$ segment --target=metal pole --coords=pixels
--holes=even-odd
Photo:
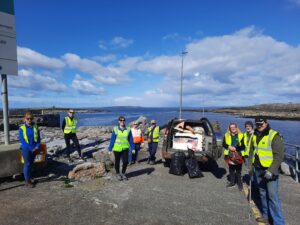
[[[181,68],[181,82],[180,97],[180,107],[179,118],[181,121],[182,117],[182,102],[183,86],[183,61],[184,55],[188,53],[187,51],[182,51],[181,53],[182,57]]]
[[[297,147],[296,150],[296,158],[295,173],[295,179],[298,184],[299,181],[298,175],[299,163],[299,152],[300,148]]]
[[[9,128],[8,111],[8,99],[7,82],[7,76],[6,74],[2,74],[1,76],[2,82],[2,93],[1,91],[2,98],[3,116],[4,133],[4,137],[5,145],[9,145]]]

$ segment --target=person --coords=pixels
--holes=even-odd
[[[281,225],[285,224],[284,218],[281,206],[278,189],[279,169],[281,163],[284,159],[284,147],[282,137],[279,133],[271,128],[265,116],[259,116],[255,118],[256,129],[254,131],[253,139],[250,145],[250,157],[252,160],[251,168],[249,170],[249,175],[254,175],[258,186],[259,194],[261,203],[262,217],[257,218],[257,222],[267,223],[271,220],[274,225]]]
[[[134,151],[132,151],[132,155],[131,164],[133,164],[137,161],[138,157],[138,153],[140,149],[144,142],[144,138],[143,134],[141,130],[138,126],[138,121],[134,121],[133,126],[131,129],[132,134],[133,138],[134,146]]]
[[[157,124],[156,120],[151,120],[151,125],[152,126],[148,127],[147,132],[148,145],[149,157],[147,163],[151,165],[154,165],[155,163],[155,156],[157,149],[159,140],[160,130],[159,126],[157,126]]]
[[[119,125],[114,127],[112,133],[110,141],[110,144],[108,148],[109,152],[113,151],[115,158],[115,166],[116,176],[118,180],[128,180],[128,178],[126,175],[126,171],[128,163],[128,157],[130,153],[134,148],[133,139],[131,129],[125,125],[125,118],[124,116],[120,116],[118,120]],[[122,173],[120,173],[120,162],[121,158],[123,163],[122,168]]]
[[[35,155],[35,151],[39,150],[40,146],[40,133],[36,125],[33,121],[33,114],[30,112],[26,112],[26,113],[24,117],[24,124],[20,126],[19,131],[19,139],[20,139],[22,155],[24,160],[24,165],[23,170],[25,181],[25,185],[32,188],[35,186],[35,182],[32,178],[31,169],[32,171],[32,166],[34,162]]]
[[[228,129],[228,130],[225,134],[223,139],[223,143],[224,153],[225,159],[229,167],[229,182],[226,187],[231,187],[235,186],[235,177],[237,177],[237,184],[240,191],[243,189],[241,173],[242,169],[242,164],[244,163],[245,149],[243,138],[243,134],[238,128],[237,124],[235,123],[230,123]]]
[[[248,162],[249,152],[250,144],[252,141],[254,131],[253,127],[253,123],[250,121],[246,121],[244,125],[245,126],[245,130],[246,130],[243,135],[244,135],[245,154],[245,167],[248,168]]]
[[[72,162],[72,160],[70,157],[70,141],[72,140],[75,145],[76,148],[80,158],[80,161],[83,161],[81,150],[78,139],[76,133],[76,128],[78,121],[78,119],[74,117],[75,113],[76,112],[72,109],[69,109],[68,114],[68,116],[64,118],[62,125],[62,129],[64,133],[64,137],[66,145],[66,154],[69,161],[70,162]]]

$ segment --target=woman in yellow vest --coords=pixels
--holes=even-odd
[[[35,185],[34,181],[32,178],[31,171],[35,156],[35,151],[39,149],[40,147],[40,135],[39,131],[37,127],[33,121],[33,115],[30,111],[25,114],[24,120],[24,124],[20,126],[19,131],[19,137],[21,144],[21,148],[22,154],[24,161],[24,166],[23,171],[24,173],[25,183],[27,187],[32,187],[32,189]]]
[[[230,123],[227,131],[224,136],[223,143],[224,153],[225,159],[229,167],[229,182],[226,187],[231,187],[235,186],[235,179],[237,176],[237,182],[239,190],[241,191],[243,187],[242,182],[241,172],[242,170],[242,164],[244,163],[245,149],[243,138],[243,133],[240,132],[236,123]]]
[[[128,178],[126,175],[126,171],[128,163],[128,161],[129,153],[131,157],[131,151],[135,150],[134,149],[133,139],[130,127],[126,127],[125,122],[125,118],[124,116],[120,116],[118,122],[119,120],[119,125],[114,127],[112,133],[110,143],[108,150],[114,152],[115,160],[115,166],[116,176],[118,180],[128,180]],[[122,168],[122,172],[120,175],[120,162],[121,158],[123,163]]]

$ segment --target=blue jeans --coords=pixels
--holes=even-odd
[[[261,209],[263,217],[268,218],[272,217],[273,223],[275,225],[283,225],[285,224],[279,196],[278,187],[278,175],[276,176],[271,180],[266,180],[266,179],[262,177],[264,173],[264,170],[255,168],[255,173],[257,184],[258,184],[261,203]]]
[[[22,149],[22,154],[24,161],[24,165],[23,170],[25,181],[28,182],[31,178],[31,171],[35,156],[35,155],[31,150],[27,149]]]
[[[148,143],[149,151],[149,161],[155,161],[156,157],[155,159],[156,150],[157,152],[158,143],[156,142],[151,142],[153,143]]]

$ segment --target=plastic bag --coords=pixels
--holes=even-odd
[[[188,173],[188,174],[190,178],[203,177],[203,175],[199,167],[197,159],[195,157],[191,157],[188,159],[186,159],[185,163]]]
[[[184,175],[186,171],[185,162],[186,157],[184,153],[182,152],[177,152],[173,154],[171,158],[170,170],[169,171],[170,174],[179,175]]]

